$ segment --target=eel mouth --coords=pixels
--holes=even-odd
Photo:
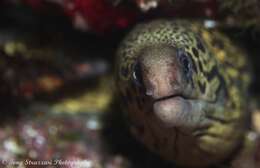
[[[178,97],[180,97],[184,99],[190,99],[182,94],[171,94],[173,95],[166,96],[159,98],[158,98],[154,100],[154,103],[166,100]]]
[[[181,126],[189,116],[189,115],[192,110],[190,101],[182,96],[183,95],[178,95],[174,94],[174,95],[167,96],[162,98],[156,99],[153,104],[153,109],[155,114],[162,122],[164,124],[167,126]]]
[[[205,108],[207,108],[208,103],[202,100],[190,98],[181,94],[176,94],[168,96],[167,96],[157,99],[153,102],[153,112],[156,118],[159,119],[164,126],[169,127],[189,128],[193,129],[199,127],[204,124],[205,114]]]

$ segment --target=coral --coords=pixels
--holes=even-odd
[[[260,30],[260,1],[256,0],[227,0],[229,1],[223,0],[218,0],[220,6],[220,10],[219,13],[226,18],[227,23],[231,25],[239,26],[244,27],[254,27]]]

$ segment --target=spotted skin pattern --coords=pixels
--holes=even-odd
[[[250,83],[250,74],[248,70],[248,63],[245,53],[233,44],[227,37],[213,29],[207,29],[197,22],[178,20],[173,21],[165,20],[156,20],[151,22],[138,25],[131,31],[123,41],[120,46],[117,53],[117,81],[120,92],[131,130],[135,136],[151,150],[157,153],[166,159],[173,161],[182,166],[195,167],[204,167],[221,162],[229,158],[232,153],[240,147],[247,129],[247,119],[249,115],[247,104],[248,94],[248,87]],[[133,78],[136,62],[140,59],[144,50],[155,50],[155,56],[151,58],[157,58],[156,54],[160,55],[160,49],[166,47],[178,49],[186,53],[192,63],[191,69],[192,69],[191,79],[185,85],[189,93],[185,96],[195,104],[192,108],[202,107],[200,115],[192,114],[190,118],[195,119],[199,126],[192,129],[196,131],[191,132],[177,126],[168,127],[163,124],[154,113],[152,98],[145,94],[146,88],[142,85],[138,86]],[[189,114],[185,119],[189,119]]]

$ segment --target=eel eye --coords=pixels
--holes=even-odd
[[[137,62],[134,66],[133,71],[133,75],[132,73],[134,82],[138,87],[142,87],[144,86],[143,81],[143,77],[142,70],[141,66],[139,62]]]
[[[178,56],[181,66],[182,64],[183,70],[183,71],[187,77],[190,77],[191,73],[192,65],[191,61],[189,57],[185,52],[181,51],[178,52]]]

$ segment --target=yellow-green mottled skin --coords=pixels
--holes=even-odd
[[[250,81],[247,58],[244,52],[234,45],[227,37],[213,29],[208,29],[198,22],[194,22],[178,20],[173,21],[165,20],[158,20],[138,25],[122,42],[117,53],[118,66],[117,69],[117,81],[122,97],[129,120],[131,124],[130,128],[138,139],[146,145],[149,149],[158,153],[164,158],[175,162],[180,165],[192,167],[205,167],[209,165],[222,162],[230,157],[231,153],[239,149],[247,129],[247,121],[249,115],[248,108],[248,88]],[[133,84],[133,78],[134,66],[145,50],[153,50],[157,53],[160,53],[160,46],[166,46],[170,48],[180,49],[188,55],[193,63],[191,81],[192,85],[187,84],[191,89],[188,98],[198,101],[197,106],[203,106],[200,118],[197,123],[207,120],[211,124],[204,128],[195,128],[197,134],[185,134],[176,127],[168,127],[160,123],[157,116],[153,112],[151,105],[146,95],[142,94],[140,89]]]

